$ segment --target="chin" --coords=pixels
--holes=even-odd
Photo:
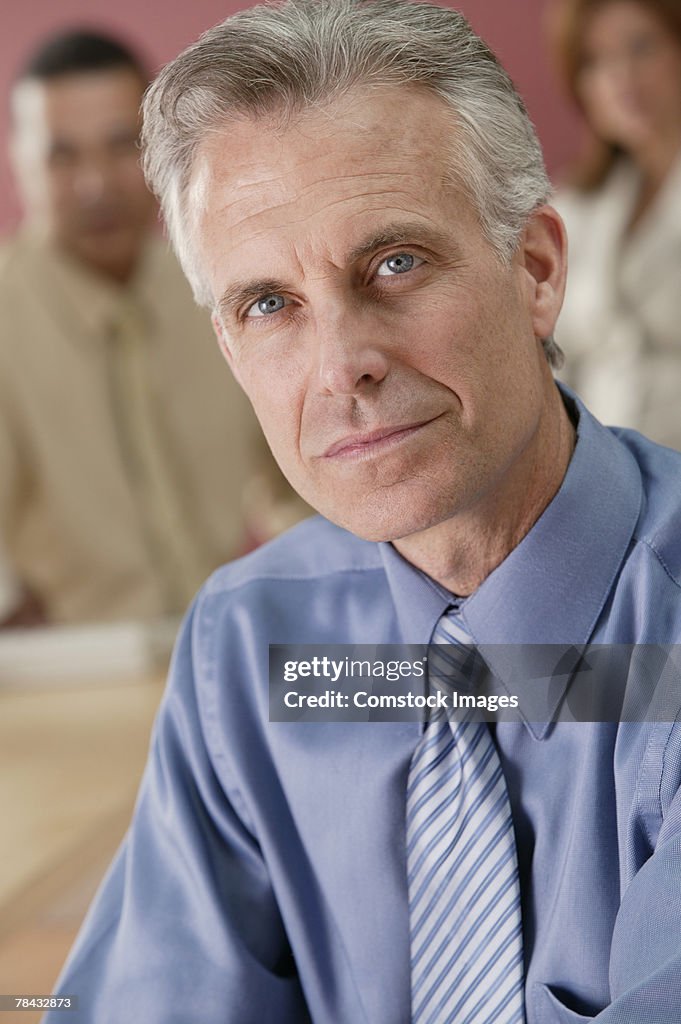
[[[417,504],[413,503],[401,505],[400,501],[379,501],[361,498],[349,509],[345,510],[336,508],[327,510],[320,508],[321,513],[333,522],[364,540],[374,542],[391,542],[423,532],[437,525],[449,517],[451,513],[450,509],[443,510],[430,503]]]
[[[139,254],[139,250],[128,247],[107,247],[99,246],[95,248],[90,248],[83,251],[83,261],[96,271],[106,276],[122,281],[126,281],[134,269]]]

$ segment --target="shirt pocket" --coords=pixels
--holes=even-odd
[[[528,1024],[585,1024],[585,1022],[593,1021],[594,1017],[583,1015],[565,1006],[548,985],[538,983],[533,986],[532,1005],[534,1012],[533,1016],[528,1018]]]

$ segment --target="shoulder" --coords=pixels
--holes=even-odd
[[[569,187],[557,190],[550,203],[560,215],[565,225],[568,237],[568,250],[570,262],[570,285],[574,276],[575,265],[580,266],[586,259],[583,250],[589,248],[590,226],[594,220],[599,218],[600,202],[600,194]]]
[[[268,644],[352,642],[376,642],[376,637],[385,635],[385,622],[393,615],[390,591],[378,544],[361,540],[317,515],[303,522],[254,552],[219,569],[203,587],[196,605],[193,633],[204,683],[208,684],[210,674],[204,667],[209,663],[229,664],[222,674],[241,675],[246,664],[250,678],[263,668]]]
[[[150,235],[145,244],[135,282],[135,289],[162,326],[161,335],[165,334],[166,342],[186,337],[187,332],[199,332],[213,343],[214,337],[208,312],[196,304],[190,286],[168,241],[160,236]]]
[[[550,203],[555,207],[566,222],[569,227],[588,227],[590,219],[602,210],[609,210],[612,205],[616,208],[629,205],[633,201],[638,185],[637,173],[629,161],[621,160],[614,166],[605,179],[598,187],[587,189],[569,185],[560,186],[555,192]]]
[[[33,246],[21,234],[10,237],[6,237],[0,240],[0,288],[9,295],[16,286],[22,284],[25,280],[26,271],[31,269],[38,261],[38,256],[33,251]]]
[[[226,597],[237,591],[263,583],[304,581],[312,583],[328,581],[346,574],[383,571],[383,565],[377,544],[364,541],[317,515],[304,521],[245,557],[224,566],[213,574],[203,589],[204,598]]]
[[[154,232],[150,232],[144,242],[143,251],[143,267],[149,274],[159,274],[180,275],[181,271],[177,260],[168,241],[165,237]]]
[[[333,582],[354,573],[385,572],[378,545],[358,538],[321,516],[316,515],[305,520],[250,554],[219,568],[205,585],[203,592],[205,600],[225,598],[249,588],[265,589],[276,583],[285,584],[303,583],[333,586]]]
[[[7,272],[7,268],[11,265],[14,257],[15,245],[14,239],[5,237],[0,239],[0,278]]]
[[[59,258],[52,248],[26,230],[20,230],[13,236],[0,240],[0,299],[3,315],[0,319],[0,327],[15,327],[15,317],[20,323],[25,319],[32,324],[36,310],[54,290],[55,275],[59,267]]]
[[[46,281],[49,276],[49,268],[46,263],[47,258],[38,245],[20,233],[14,237],[0,241],[0,330],[0,358],[2,362],[0,377],[16,376],[19,371],[14,362],[24,367],[28,341],[34,350],[42,335],[36,324],[37,311],[42,307],[46,290]]]
[[[557,189],[551,198],[550,203],[560,214],[565,219],[576,216],[583,215],[585,210],[590,206],[593,199],[592,195],[576,188],[566,186],[562,186]]]
[[[190,288],[179,263],[168,240],[156,234],[150,234],[145,241],[139,269],[139,282],[142,289],[154,294],[162,294],[165,301],[173,301],[179,291],[181,300],[186,301],[188,296],[194,304]]]
[[[603,188],[587,190],[571,186],[562,186],[556,190],[550,201],[569,226],[575,223],[579,224],[588,218],[591,213],[598,207],[603,195]]]
[[[681,452],[656,444],[634,430],[615,429],[614,432],[636,460],[641,476],[643,491],[643,503],[634,538],[639,545],[644,545],[658,561],[676,587],[681,589]]]

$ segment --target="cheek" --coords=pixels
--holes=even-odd
[[[291,385],[287,386],[286,376],[280,376],[278,380],[273,374],[255,376],[244,371],[241,366],[239,376],[243,388],[252,405],[256,415],[269,444],[281,464],[291,465],[298,460],[298,439],[300,416],[300,397]]]
[[[120,186],[130,198],[141,204],[149,204],[152,200],[151,194],[147,188],[143,177],[140,172],[139,165],[135,162],[126,162],[119,166],[117,174],[117,180]]]
[[[76,206],[75,196],[76,192],[73,177],[68,174],[63,172],[47,171],[44,177],[44,193],[48,201],[57,209],[66,209],[69,205]]]
[[[650,81],[650,89],[659,96],[666,109],[681,110],[681,56],[675,53],[670,55],[655,68],[651,70]]]
[[[617,89],[614,83],[605,76],[598,75],[592,78],[579,89],[579,93],[585,116],[591,123],[603,121],[608,116],[617,97]]]
[[[479,350],[484,312],[475,294],[461,286],[431,299],[427,308],[418,310],[418,315],[408,318],[400,353],[400,358],[427,376],[446,383],[449,376],[455,368],[458,374],[465,373]]]
[[[481,275],[480,284],[464,293],[459,292],[456,302],[445,303],[439,317],[427,325],[425,335],[432,353],[434,366],[440,364],[448,369],[454,369],[463,382],[480,383],[482,377],[495,372],[497,367],[505,361],[507,347],[503,340],[515,330],[519,309],[518,295],[508,286],[501,286],[494,280],[487,280]]]
[[[589,89],[584,92],[582,99],[584,112],[588,122],[598,130],[607,130],[613,115],[617,110],[617,100],[607,83],[593,84]]]

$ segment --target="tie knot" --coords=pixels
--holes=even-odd
[[[460,609],[450,605],[438,620],[433,631],[432,643],[457,643],[464,646],[469,646],[473,644],[473,639],[464,623]]]
[[[431,690],[439,690],[449,695],[454,691],[463,690],[469,694],[481,671],[481,662],[472,638],[463,625],[460,616],[450,609],[441,616],[434,629],[428,656],[428,673]]]
[[[112,337],[117,341],[132,342],[138,345],[146,338],[149,326],[145,312],[138,300],[134,296],[122,295],[117,303],[110,320],[110,328]]]

